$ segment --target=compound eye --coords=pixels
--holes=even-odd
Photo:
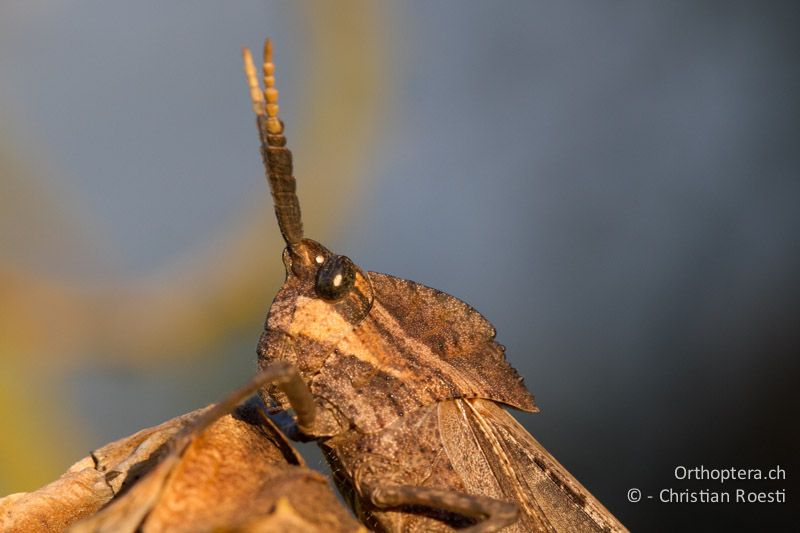
[[[346,295],[354,285],[356,277],[356,267],[348,257],[344,256],[334,255],[322,264],[317,272],[315,289],[318,295],[322,298],[329,301],[337,301]]]

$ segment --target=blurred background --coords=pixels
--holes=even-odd
[[[477,308],[497,327],[498,336],[542,408],[541,414],[518,416],[534,435],[626,524],[637,531],[775,527],[797,517],[790,489],[787,505],[628,503],[629,487],[656,495],[663,488],[775,490],[797,487],[800,267],[798,10],[789,3],[379,2],[329,2],[4,2],[0,8],[0,445],[0,494],[30,490],[51,480],[94,447],[213,401],[253,375],[255,347],[269,304],[283,278],[280,238],[272,214],[239,55],[242,44],[258,49],[265,35],[273,38],[282,113],[295,160],[307,234],[369,269],[405,277],[454,294]],[[675,466],[768,467],[780,464],[788,471],[785,482],[695,483],[674,480]],[[302,446],[312,466],[324,469],[312,446]]]

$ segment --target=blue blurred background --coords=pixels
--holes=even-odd
[[[541,414],[519,416],[532,433],[630,528],[647,531],[745,527],[763,530],[791,519],[791,504],[724,505],[627,503],[627,489],[775,489],[795,487],[799,443],[797,412],[800,241],[798,11],[791,3],[535,2],[156,2],[118,3],[41,1],[0,5],[0,416],[0,494],[32,489],[56,476],[94,447],[212,401],[254,373],[255,345],[268,305],[282,279],[281,242],[272,215],[239,57],[242,44],[258,49],[267,34],[274,42],[283,117],[294,156],[307,233],[370,270],[387,272],[447,291],[470,303],[495,324],[501,341],[542,408]],[[789,473],[786,482],[690,483],[673,479],[675,465],[768,468],[780,463]],[[312,466],[323,468],[318,455],[309,455]]]

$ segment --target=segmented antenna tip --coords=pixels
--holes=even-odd
[[[277,135],[283,133],[283,127],[278,117],[279,110],[278,99],[278,92],[275,88],[275,79],[274,74],[275,68],[272,62],[272,45],[270,39],[266,39],[264,44],[263,53],[263,68],[264,94],[266,102],[267,125],[267,129],[270,134]]]
[[[264,99],[257,77],[257,73],[250,50],[243,46],[242,53],[245,74],[249,88],[250,95],[254,113],[258,116],[262,116],[266,114],[266,105]]]

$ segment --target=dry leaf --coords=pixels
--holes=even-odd
[[[179,431],[186,427],[208,408],[204,408],[170,420],[158,426],[146,429],[102,447],[73,465],[57,480],[34,492],[13,494],[0,499],[0,531],[30,532],[41,531],[60,531],[77,521],[92,515],[114,497],[127,482],[133,482],[150,469],[164,453],[164,444]]]
[[[337,500],[324,476],[305,467],[302,459],[264,413],[259,402],[253,401],[208,425],[196,423],[209,408],[200,409],[107,445],[74,465],[58,480],[32,493],[15,494],[0,500],[0,530],[25,532],[70,530],[74,532],[175,531],[322,531],[329,532],[364,531]]]
[[[39,531],[60,531],[76,521],[93,514],[113,497],[113,492],[107,483],[103,474],[94,468],[94,462],[91,457],[86,457],[75,464],[57,480],[34,492],[12,494],[0,500],[0,531],[30,532]]]

